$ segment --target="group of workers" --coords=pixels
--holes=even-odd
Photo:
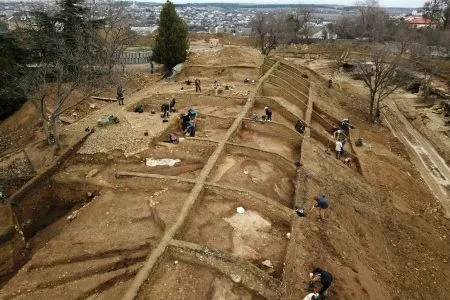
[[[344,118],[346,119],[343,119],[338,127],[333,128],[333,136],[335,140],[335,149],[336,159],[340,159],[343,155],[345,151],[344,148],[349,136],[350,130],[354,128],[354,126],[350,124],[350,122],[348,118]],[[351,159],[352,158],[348,157],[344,160],[345,165],[351,166]]]

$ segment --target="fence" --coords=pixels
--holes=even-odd
[[[137,64],[150,63],[150,62],[152,55],[152,51],[136,52],[132,52],[126,51],[121,54],[120,59],[120,63],[123,64]]]

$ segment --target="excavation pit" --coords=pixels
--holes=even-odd
[[[200,115],[196,121],[197,129],[196,133],[196,137],[210,139],[216,141],[220,141],[230,127],[234,120],[231,118],[221,118],[210,116]]]
[[[216,269],[205,266],[198,265],[194,263],[183,261],[173,257],[170,257],[160,264],[155,273],[147,283],[142,287],[137,299],[197,299],[252,299],[257,300],[266,298],[257,295],[257,294],[242,286],[242,284],[233,282],[229,277],[223,274]]]
[[[200,94],[177,93],[179,94],[156,94],[149,98],[146,98],[140,101],[137,105],[142,105],[145,113],[149,113],[154,110],[158,115],[161,114],[161,105],[168,102],[174,97],[176,100],[176,107],[175,105],[176,112],[172,114],[178,117],[180,113],[186,113],[189,108],[193,108],[198,112],[199,116],[202,114],[209,114],[220,117],[234,117],[238,115],[246,101],[245,97],[208,96]]]
[[[207,160],[214,150],[215,143],[206,141],[200,141],[182,138],[179,144],[175,144],[163,142],[158,143],[150,149],[140,153],[132,159],[117,164],[116,169],[121,171],[132,172],[138,172],[156,174],[170,176],[180,176],[184,178],[194,179],[198,176]],[[164,163],[163,159],[168,159],[178,161],[172,166]],[[163,165],[149,166],[150,160],[155,163],[161,163]]]
[[[295,167],[291,162],[282,157],[266,152],[249,148],[231,145],[227,145],[226,150],[209,176],[208,181],[249,190],[263,195],[281,203],[286,206],[291,206],[294,194],[294,189]]]
[[[217,194],[214,190],[210,190],[203,197],[189,219],[182,240],[203,245],[215,249],[231,253],[236,256],[249,261],[271,276],[281,279],[288,240],[285,234],[289,232],[289,226],[285,211],[281,212],[275,208],[270,208],[270,204],[260,202],[258,207],[252,198],[247,207],[246,200],[252,196],[244,197],[237,192],[233,191],[226,192],[221,191]],[[237,207],[243,206],[246,211],[242,214],[237,213]],[[273,266],[269,267],[262,265],[264,260],[269,260]]]
[[[302,137],[294,132],[278,124],[267,122],[244,121],[242,127],[231,140],[234,144],[235,143],[275,153],[280,155],[292,161],[296,161],[300,159],[301,145],[301,141]]]

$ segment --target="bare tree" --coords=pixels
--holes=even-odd
[[[115,65],[119,63],[120,57],[127,47],[131,45],[135,40],[136,36],[130,29],[130,23],[124,14],[124,6],[122,2],[116,2],[112,0],[109,0],[101,6],[99,10],[103,25],[99,30],[97,37],[99,46],[101,49],[101,61],[107,68],[109,78],[111,78],[112,70]]]
[[[300,33],[305,39],[308,43],[310,37],[312,33],[312,24],[311,26],[312,18],[312,10],[303,8],[304,9],[299,9],[297,13],[298,15],[298,21],[300,29]]]
[[[450,4],[449,0],[432,0],[425,2],[423,9],[424,9],[425,15],[444,29],[448,28],[450,24]]]
[[[358,26],[360,35],[368,38],[372,41],[383,41],[387,33],[387,24],[389,20],[389,16],[387,12],[382,8],[380,8],[377,0],[366,0],[355,3],[359,11],[359,15]]]
[[[393,39],[399,43],[399,51],[401,54],[406,53],[406,52],[411,44],[415,41],[416,41],[418,37],[416,36],[414,31],[411,30],[408,26],[406,22],[401,22],[396,26]]]
[[[68,103],[75,90],[86,91],[85,84],[89,82],[89,86],[93,87],[98,59],[96,55],[98,49],[93,40],[95,29],[93,23],[88,21],[86,8],[74,1],[65,1],[60,3],[60,9],[54,14],[39,12],[34,12],[34,22],[28,26],[27,35],[29,39],[31,51],[35,65],[34,72],[30,72],[23,83],[25,89],[32,95],[31,99],[38,109],[41,115],[48,144],[56,143],[57,149],[61,147],[60,139],[59,120],[61,114],[82,101],[84,97],[80,97],[78,103]]]
[[[433,60],[430,47],[421,43],[412,44],[410,48],[411,62],[416,65],[421,72],[422,76],[421,83],[421,89],[425,100],[429,100],[428,99],[431,93],[432,83],[434,77],[439,71],[440,65]]]
[[[374,122],[379,112],[380,102],[391,94],[401,86],[402,84],[397,71],[400,65],[402,55],[398,54],[393,55],[385,48],[378,49],[374,48],[369,56],[362,62],[358,63],[358,68],[361,73],[361,77],[365,85],[369,90],[369,117],[372,122]]]
[[[333,31],[337,34],[339,38],[348,39],[353,39],[357,37],[357,25],[356,18],[352,16],[347,16],[343,15],[345,16],[340,16],[335,22],[332,27]]]
[[[252,20],[250,24],[252,29],[252,33],[255,38],[255,44],[260,50],[262,54],[267,55],[280,44],[283,43],[288,42],[292,37],[296,27],[295,23],[289,21],[289,15],[283,15],[277,16],[269,14],[258,13]]]

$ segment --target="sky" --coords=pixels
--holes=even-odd
[[[294,0],[196,0],[192,1],[184,0],[173,0],[171,1],[177,4],[180,3],[238,3],[248,3],[271,4],[329,4],[350,5],[354,5],[356,1],[354,0],[320,0],[304,1]],[[380,6],[391,7],[422,7],[425,1],[426,0],[379,0]],[[164,3],[166,0],[142,0],[140,1],[159,2]]]

